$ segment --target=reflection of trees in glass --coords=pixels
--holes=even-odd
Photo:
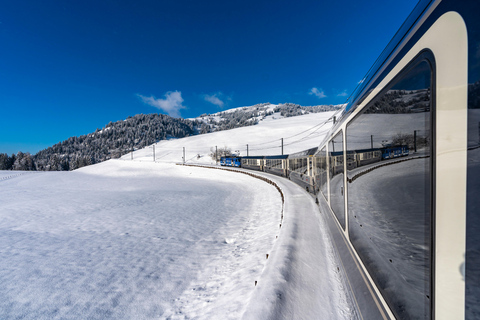
[[[428,132],[418,130],[413,133],[399,133],[391,138],[391,145],[396,146],[408,146],[410,150],[414,150],[423,148],[430,145],[430,136]]]
[[[370,107],[365,112],[365,114],[402,114],[409,113],[426,112],[430,111],[430,89],[411,90],[390,90],[387,92]]]
[[[480,109],[480,81],[477,81],[477,82],[469,84],[468,87],[468,108],[471,109]]]

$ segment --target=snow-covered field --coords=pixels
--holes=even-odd
[[[295,136],[291,140],[304,139],[284,153],[297,151],[315,146],[321,138],[307,139],[320,133],[315,126],[330,117],[332,112],[265,122],[261,125],[157,143],[157,162],[153,162],[151,146],[135,152],[133,162],[130,155],[70,172],[0,172],[0,319],[240,319],[257,319],[302,317],[347,318],[351,316],[350,308],[339,278],[325,227],[312,199],[306,192],[286,179],[273,177],[285,193],[285,218],[280,229],[282,206],[280,194],[272,185],[246,175],[219,170],[174,165],[181,160],[183,146],[187,148],[187,161],[210,163],[206,155],[211,145],[258,144],[284,136]]]
[[[117,160],[71,172],[37,173],[25,174],[2,182],[1,201],[0,241],[2,245],[0,263],[0,319],[23,317],[30,319],[77,318],[99,319],[108,318],[142,319],[185,315],[236,319],[240,317],[266,262],[265,255],[270,250],[278,232],[281,213],[281,199],[277,190],[264,182],[244,175],[220,171],[213,173],[206,169],[149,163],[129,162]]]

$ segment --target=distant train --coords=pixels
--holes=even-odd
[[[480,319],[480,18],[480,1],[437,0],[421,0],[351,96],[328,135],[316,148],[293,154],[278,156],[254,156],[223,159],[222,164],[263,171],[289,178],[313,195],[329,227],[336,254],[340,259],[339,269],[345,275],[344,284],[355,307],[355,315],[360,319]]]
[[[220,159],[220,166],[239,167],[253,170],[262,171],[289,178],[301,185],[308,191],[314,193],[318,191],[320,186],[317,171],[325,170],[314,156],[319,148],[313,148],[291,155],[255,156],[248,156],[244,157],[236,156],[222,156]],[[366,149],[349,151],[346,156],[347,162],[347,169],[351,169],[360,167],[383,161],[409,156],[409,149],[408,145],[401,145],[399,146],[391,146],[379,148]],[[332,152],[328,155],[332,164],[331,169],[332,176],[344,171],[343,161],[344,157],[343,152]]]

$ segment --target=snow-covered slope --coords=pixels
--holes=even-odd
[[[183,138],[161,141],[155,145],[155,159],[159,162],[182,163],[183,149],[185,147],[185,158],[187,163],[214,163],[210,156],[211,149],[227,147],[236,153],[246,157],[248,143],[249,155],[272,155],[281,154],[281,138],[284,138],[284,154],[289,154],[318,146],[324,136],[333,124],[329,120],[335,112],[325,112],[260,122],[258,125],[246,127]],[[153,161],[153,146],[136,151],[132,154],[134,159],[145,161]],[[121,158],[126,160],[133,158],[130,153]]]
[[[227,130],[235,128],[253,125],[266,121],[290,117],[322,112],[335,111],[341,109],[344,105],[330,105],[302,106],[291,103],[277,104],[263,103],[249,106],[234,108],[211,114],[203,114],[196,118],[187,119],[197,122],[197,130],[201,133],[205,133],[217,131]]]

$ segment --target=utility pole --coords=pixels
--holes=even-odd
[[[249,153],[248,144],[246,145],[247,149],[247,156],[249,156]]]
[[[214,147],[216,148],[215,155],[216,165],[218,165],[218,151],[216,150],[218,150],[217,147],[217,146]]]
[[[155,145],[153,145],[153,162],[155,162]]]
[[[183,159],[182,157],[183,161],[183,166],[185,163],[185,147],[183,147]]]
[[[373,149],[373,135],[371,135],[371,149]]]
[[[283,138],[281,138],[281,155],[283,155]]]

